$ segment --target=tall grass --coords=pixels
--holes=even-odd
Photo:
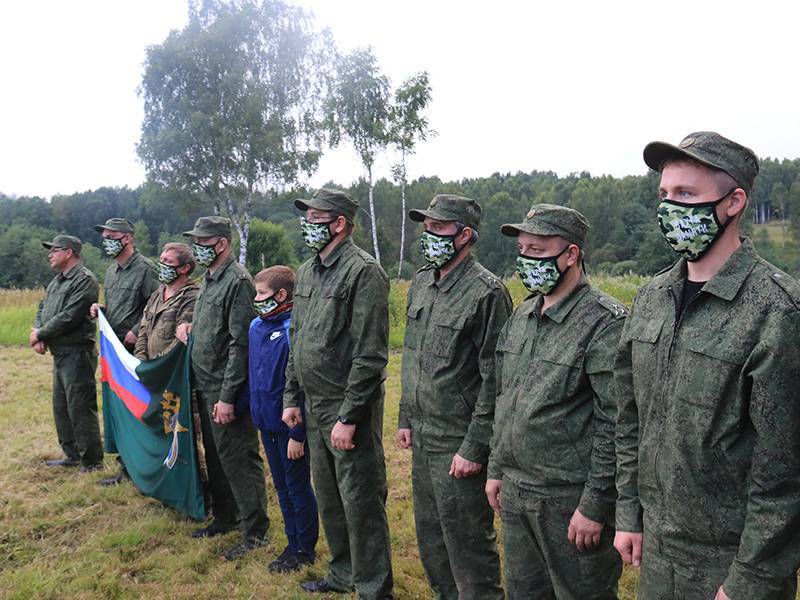
[[[44,294],[44,289],[22,290],[0,290],[0,346],[27,344],[29,333],[34,321],[38,305]]]

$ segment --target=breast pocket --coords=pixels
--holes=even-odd
[[[535,353],[535,358],[539,363],[537,377],[548,383],[549,390],[546,394],[564,398],[572,397],[577,391],[583,375],[584,348],[577,345],[557,344],[543,347]]]
[[[421,324],[423,305],[408,305],[406,313],[406,329],[404,339],[404,347],[412,348],[416,348],[420,342],[422,332],[421,328]]]
[[[644,374],[649,379],[657,372],[658,343],[664,324],[663,320],[642,320],[635,321],[630,325],[627,335],[631,345],[631,358],[634,377]]]
[[[435,356],[442,358],[446,358],[452,356],[455,352],[465,326],[466,320],[466,316],[462,314],[452,314],[448,315],[440,315],[435,318],[432,323],[432,329],[427,341],[431,353]]]
[[[718,332],[698,330],[694,331],[687,331],[675,345],[682,350],[689,350],[672,357],[678,360],[678,367],[685,376],[684,383],[678,395],[683,402],[704,408],[717,409],[721,399],[735,397],[734,389],[738,384],[743,366],[750,352],[747,336],[736,338]]]
[[[501,377],[501,381],[503,389],[509,388],[525,371],[524,366],[520,364],[520,360],[525,341],[524,336],[517,336],[515,337],[507,337],[502,343],[498,345],[496,353],[498,356],[502,365]]]

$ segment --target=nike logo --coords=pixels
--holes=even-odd
[[[276,339],[281,336],[282,332],[278,331],[273,331],[270,337],[270,341]]]

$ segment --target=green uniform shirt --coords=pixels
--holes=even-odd
[[[212,273],[207,270],[198,292],[193,316],[191,361],[195,387],[202,392],[220,392],[219,401],[233,404],[246,381],[248,366],[247,354],[249,325],[255,314],[253,307],[255,292],[253,280],[244,267],[229,257]]]
[[[402,368],[402,390],[398,428],[410,428],[427,451],[457,453],[468,460],[485,464],[488,458],[495,402],[495,349],[497,337],[512,309],[512,301],[503,283],[469,255],[441,280],[437,280],[437,270],[427,266],[416,273],[408,293],[407,316]]]
[[[159,284],[153,263],[135,251],[132,256],[121,266],[114,260],[107,270],[103,284],[106,308],[105,313],[107,320],[121,341],[129,331],[137,332],[144,307],[152,293],[158,288]]]
[[[83,350],[88,346],[94,346],[96,339],[96,324],[89,316],[89,310],[92,304],[98,301],[99,288],[97,280],[93,273],[79,262],[78,264],[65,273],[60,273],[54,277],[48,285],[44,299],[40,302],[35,319],[35,328],[39,329],[38,338],[46,343],[52,354],[66,354],[78,348]]]
[[[178,325],[192,322],[194,307],[198,291],[198,285],[194,283],[188,283],[168,299],[164,300],[164,292],[167,287],[163,285],[151,295],[145,307],[142,319],[139,325],[138,334],[134,355],[143,360],[152,359],[167,353],[178,341],[175,337],[175,332]]]
[[[368,413],[367,407],[380,397],[388,356],[388,277],[374,258],[356,246],[350,238],[345,238],[323,261],[317,256],[305,262],[298,270],[294,293],[294,302],[290,333],[291,340],[283,407],[299,406],[299,391],[305,391],[306,405],[318,415],[339,416],[357,422]]]
[[[723,586],[730,598],[767,599],[781,581],[794,576],[800,561],[800,424],[800,287],[793,279],[759,257],[747,239],[687,307],[679,321],[675,317],[687,271],[684,259],[639,290],[623,331],[614,377],[620,399],[616,435],[618,504],[617,529],[623,531],[641,531],[644,511],[645,546],[649,535],[654,535],[675,558],[701,565],[704,556],[717,556],[723,549],[736,555]]]
[[[488,477],[509,480],[518,487],[543,496],[569,498],[580,496],[579,509],[584,516],[600,523],[612,518],[615,498],[614,479],[615,469],[614,438],[616,399],[613,388],[613,370],[616,351],[626,312],[622,303],[593,289],[583,277],[570,295],[541,313],[543,297],[537,294],[529,298],[517,308],[500,334],[497,346],[498,396]]]

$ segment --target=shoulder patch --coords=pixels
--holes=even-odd
[[[612,313],[615,318],[622,318],[627,316],[627,308],[621,302],[604,295],[599,295],[597,298],[598,303],[607,310]]]
[[[778,270],[773,267],[769,274],[770,279],[781,288],[782,288],[794,304],[796,308],[800,308],[800,284],[794,278],[782,271]]]
[[[478,278],[486,285],[491,289],[502,289],[504,286],[501,280],[487,270],[484,269],[478,272]]]
[[[675,265],[680,261],[676,261],[667,267],[657,272],[654,276],[654,277],[665,273],[669,271],[675,267]]]

